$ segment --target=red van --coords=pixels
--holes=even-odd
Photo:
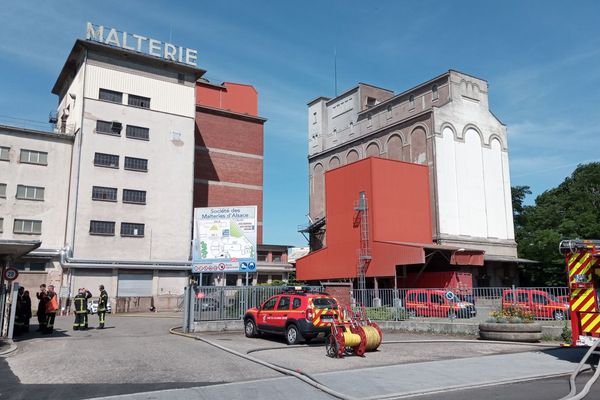
[[[473,303],[460,300],[452,291],[448,291],[432,289],[411,289],[406,292],[405,303],[405,308],[411,316],[449,317],[470,318],[476,316],[476,309]]]
[[[569,303],[560,300],[552,294],[545,291],[533,289],[507,289],[503,291],[502,302],[502,307],[507,308],[512,306],[516,306],[533,313],[535,319],[548,319],[563,320],[569,317]]]

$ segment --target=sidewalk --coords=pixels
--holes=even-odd
[[[11,353],[17,349],[17,347],[15,343],[11,340],[0,338],[0,357],[3,356],[7,355]]]
[[[399,365],[314,374],[312,378],[334,390],[354,398],[367,399],[382,396],[389,396],[394,398],[464,388],[471,388],[530,380],[572,373],[586,349],[571,349],[567,348],[533,352],[497,355]],[[333,397],[295,378],[289,377],[183,389],[169,390],[111,397],[124,400],[161,399],[174,399],[181,400],[221,398],[247,400],[269,398],[285,398],[292,394],[296,398],[311,398],[311,400],[332,399]]]

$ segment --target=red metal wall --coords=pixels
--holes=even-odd
[[[254,87],[250,85],[236,83],[226,82],[221,85],[215,85],[201,82],[197,82],[196,89],[196,98],[197,104],[210,107],[254,116],[258,116],[258,93]]]
[[[428,168],[425,166],[397,161],[371,157],[327,172],[325,176],[327,247],[297,260],[297,277],[301,280],[318,280],[356,277],[357,262],[360,245],[359,227],[354,227],[356,212],[354,208],[361,191],[365,192],[368,201],[369,217],[369,236],[372,260],[366,276],[393,276],[396,264],[408,259],[423,262],[423,250],[419,247],[410,247],[389,243],[383,241],[431,243],[431,220],[429,198]]]

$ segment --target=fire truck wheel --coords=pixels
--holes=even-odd
[[[562,311],[558,310],[554,312],[554,319],[557,320],[564,320],[565,318],[565,313]]]
[[[288,345],[294,345],[298,343],[300,339],[300,334],[296,325],[292,324],[291,324],[287,327],[286,332],[286,340]]]
[[[248,318],[245,322],[245,335],[250,338],[255,337],[257,334],[257,330],[255,322],[250,318]]]

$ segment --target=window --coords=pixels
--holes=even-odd
[[[392,105],[388,105],[387,108],[387,117],[388,119],[392,117]]]
[[[128,223],[124,222],[122,223],[121,224],[121,228],[120,232],[121,236],[136,237],[143,237],[144,235],[144,224],[132,223]]]
[[[102,100],[118,103],[122,103],[122,98],[123,94],[120,92],[110,90],[101,88],[99,91],[99,99]]]
[[[272,297],[274,298],[271,298],[264,303],[262,309],[265,310],[272,310],[276,307],[275,306],[277,299],[277,297]]]
[[[281,275],[271,275],[271,281],[281,281],[283,280],[283,276]]]
[[[105,187],[93,186],[92,191],[92,200],[105,201],[117,201],[117,189],[115,188]]]
[[[529,300],[529,294],[527,293],[518,293],[517,297],[517,301],[520,302],[528,302]]]
[[[46,264],[41,262],[30,262],[29,264],[28,262],[29,270],[32,271],[45,271]]]
[[[437,85],[433,85],[432,88],[432,100],[437,100],[439,98],[438,87]]]
[[[115,226],[115,222],[105,221],[96,221],[92,220],[90,223],[90,234],[97,235],[105,235],[114,236]]]
[[[281,262],[282,257],[282,253],[278,253],[274,252],[272,255],[272,262]]]
[[[0,218],[0,233],[4,232],[3,231],[3,226],[4,218]]]
[[[268,252],[262,251],[258,251],[257,254],[257,261],[265,261],[267,260]]]
[[[416,301],[416,293],[410,293],[407,298],[407,301],[411,301],[412,302]]]
[[[145,108],[150,108],[150,98],[139,96],[129,94],[128,99],[128,104],[132,106],[140,107]]]
[[[149,128],[139,127],[137,126],[127,125],[126,130],[126,137],[136,139],[149,140]]]
[[[13,232],[19,234],[41,234],[42,221],[36,220],[14,219],[14,225]]]
[[[297,309],[301,307],[301,298],[295,297],[293,300],[292,308],[295,309]]]
[[[313,122],[311,123],[316,124],[317,122],[317,113],[315,112],[313,112]]]
[[[94,165],[104,167],[114,168],[118,168],[119,166],[119,157],[118,155],[114,155],[102,153],[95,153],[94,161]]]
[[[144,159],[129,157],[125,157],[125,163],[124,168],[130,170],[143,171],[147,171],[148,169],[148,160]]]
[[[8,147],[0,147],[0,160],[3,161],[9,161],[9,154],[10,148]]]
[[[445,303],[444,298],[440,295],[436,294],[432,294],[431,297],[431,302],[437,304],[443,304]]]
[[[122,125],[120,122],[114,121],[111,122],[107,121],[98,120],[97,123],[96,128],[96,132],[105,134],[121,136],[120,135],[122,129]]]
[[[548,303],[548,301],[546,297],[540,294],[532,294],[532,299],[533,303],[547,305]]]
[[[0,184],[0,198],[6,198],[6,190],[7,184]]]
[[[236,274],[226,274],[226,286],[237,286],[238,275]]]
[[[37,187],[21,185],[17,185],[17,189],[16,198],[19,199],[33,200],[44,201],[44,192],[46,190],[42,187]]]
[[[262,274],[258,274],[257,279],[257,284],[266,284],[268,281],[268,275]]]
[[[426,303],[428,302],[428,298],[427,293],[418,293],[418,296],[417,301],[419,302]]]
[[[409,109],[413,109],[415,106],[415,100],[414,95],[410,95],[409,100]]]
[[[376,105],[376,99],[372,97],[367,97],[366,101],[366,105],[368,108],[372,107]]]
[[[124,189],[123,192],[123,197],[122,201],[125,203],[146,204],[146,191],[134,190],[128,189]]]
[[[178,73],[177,76],[178,83],[181,84],[185,83],[185,74],[183,73]]]
[[[290,308],[290,297],[286,296],[282,296],[279,301],[277,308],[279,310],[289,310]]]
[[[48,153],[39,151],[29,150],[22,149],[20,153],[20,162],[25,163],[43,165],[47,165],[47,157]]]

